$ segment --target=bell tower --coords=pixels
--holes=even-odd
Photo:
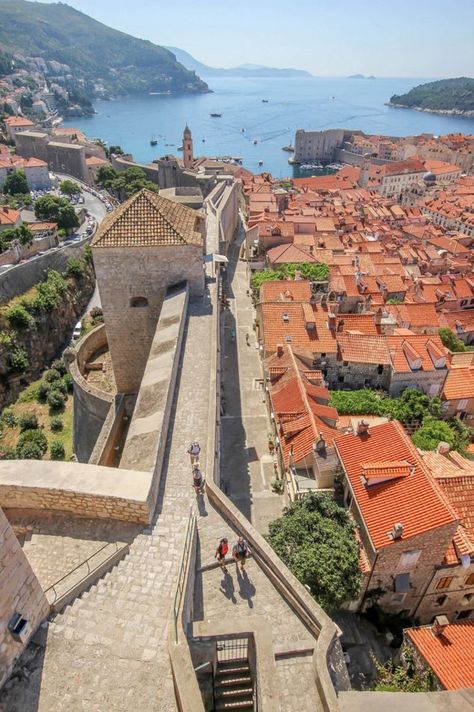
[[[193,143],[191,131],[187,125],[186,126],[183,132],[183,161],[185,169],[193,168]]]

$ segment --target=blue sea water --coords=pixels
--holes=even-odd
[[[255,172],[268,171],[277,177],[292,175],[292,169],[288,164],[289,154],[280,149],[293,140],[296,129],[317,130],[332,128],[360,129],[368,133],[399,136],[423,133],[444,134],[452,132],[474,133],[474,119],[433,114],[385,106],[391,95],[400,94],[427,80],[403,78],[359,79],[333,78],[219,78],[207,80],[213,93],[201,95],[129,97],[111,101],[98,101],[95,106],[97,114],[90,118],[70,118],[63,125],[79,127],[91,138],[100,137],[111,145],[119,144],[139,162],[148,162],[167,153],[177,153],[185,123],[189,125],[193,134],[195,155],[220,156],[229,155],[242,157],[244,167]],[[156,147],[149,146],[152,135],[159,141]],[[222,118],[209,117],[212,112],[222,113]]]

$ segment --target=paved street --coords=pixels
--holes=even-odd
[[[260,532],[267,531],[269,521],[279,516],[285,503],[285,495],[275,495],[271,489],[271,483],[275,479],[274,460],[268,449],[268,434],[271,430],[263,389],[263,374],[253,326],[255,312],[247,292],[249,285],[245,262],[237,260],[244,230],[240,230],[237,242],[230,247],[225,289],[230,301],[230,310],[225,310],[222,321],[222,360],[223,399],[225,403],[225,411],[222,421],[222,488]],[[235,341],[231,338],[235,331]],[[249,334],[249,346],[246,338]]]

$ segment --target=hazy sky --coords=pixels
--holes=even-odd
[[[179,47],[191,53],[196,59],[213,66],[234,66],[246,62],[271,66],[303,68],[317,75],[332,76],[363,73],[381,76],[434,77],[474,76],[474,0],[315,0],[118,0],[69,0],[68,4],[113,27],[159,44]]]

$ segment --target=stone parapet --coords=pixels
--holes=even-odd
[[[0,462],[0,505],[4,508],[43,510],[67,512],[82,517],[115,519],[125,521],[147,523],[149,519],[147,497],[151,482],[151,474],[96,466],[71,463],[40,461],[17,460]]]

